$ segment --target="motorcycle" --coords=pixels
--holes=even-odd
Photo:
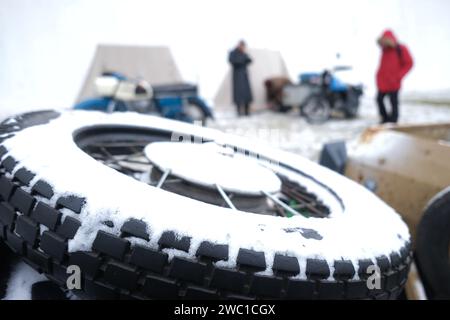
[[[185,83],[162,85],[151,85],[144,80],[134,79],[130,79],[123,75],[117,72],[105,72],[95,80],[95,87],[99,97],[90,98],[75,105],[73,108],[79,110],[92,110],[106,112],[120,112],[131,111],[149,114],[157,114],[166,118],[192,123],[197,123],[206,124],[207,119],[213,119],[213,114],[211,109],[198,94],[198,89],[196,85]]]
[[[328,120],[334,111],[343,113],[344,117],[348,119],[357,117],[361,97],[363,93],[363,89],[362,85],[353,85],[346,83],[337,77],[334,73],[352,69],[349,67],[336,67],[331,70],[326,70],[321,73],[303,73],[299,75],[300,83],[298,84],[287,85],[283,87],[282,98],[282,103],[284,107],[288,107],[299,106],[301,115],[304,116],[309,123],[322,123]]]

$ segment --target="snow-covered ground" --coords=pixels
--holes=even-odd
[[[238,118],[235,114],[234,109],[230,107],[228,112],[216,113],[216,121],[211,121],[208,126],[220,129],[226,132],[266,141],[272,146],[303,155],[311,160],[317,160],[323,144],[329,142],[340,140],[354,141],[367,127],[378,124],[379,120],[377,108],[373,100],[365,98],[362,102],[359,117],[353,120],[333,119],[321,125],[309,125],[296,111],[289,114],[281,114],[268,111],[253,114],[249,117]],[[403,103],[400,107],[400,124],[450,122],[450,106],[421,105],[417,104]]]

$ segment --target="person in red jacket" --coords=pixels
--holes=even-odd
[[[399,91],[401,87],[401,83],[406,74],[410,71],[413,66],[413,60],[409,51],[405,45],[400,44],[391,30],[386,30],[378,40],[378,43],[382,50],[381,61],[377,73],[376,78],[378,90],[377,98],[377,102],[382,123],[391,122],[395,123],[398,121],[399,113]],[[389,97],[392,109],[392,112],[387,112],[384,102],[386,96]]]

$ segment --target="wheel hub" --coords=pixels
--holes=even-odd
[[[246,196],[260,196],[266,193],[275,193],[281,191],[281,181],[274,172],[258,163],[254,158],[236,153],[231,149],[222,147],[214,143],[198,144],[174,142],[160,142],[150,144],[145,148],[144,152],[146,156],[156,168],[165,173],[170,173],[170,175],[182,179],[191,184],[200,186],[205,188],[214,189],[220,188],[225,192]]]

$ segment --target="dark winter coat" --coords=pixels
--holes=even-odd
[[[376,76],[377,86],[380,92],[391,92],[400,90],[402,81],[406,74],[410,71],[413,66],[413,60],[408,49],[405,45],[399,44],[392,31],[388,30],[383,33],[382,37],[390,40],[396,45],[393,47],[383,48],[380,65]]]
[[[230,52],[229,57],[229,61],[232,66],[232,74],[233,96],[233,100],[236,105],[249,104],[251,103],[253,99],[248,74],[247,67],[252,61],[250,57],[245,53],[237,49],[235,49]]]

